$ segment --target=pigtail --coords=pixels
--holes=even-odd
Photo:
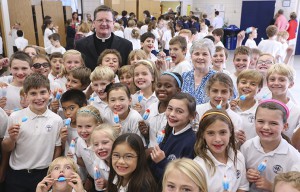
[[[172,133],[173,128],[167,123],[167,124],[164,130],[165,130],[165,135],[163,139],[162,144],[165,144],[168,138]]]

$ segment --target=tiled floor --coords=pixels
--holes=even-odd
[[[291,91],[294,97],[298,104],[300,104],[300,55],[296,55],[295,57],[294,55],[290,62],[293,65],[296,72],[296,78],[294,86],[291,89]],[[234,68],[232,64],[233,56],[233,51],[229,51],[229,56],[227,62],[227,70],[231,72],[235,71],[234,70]]]

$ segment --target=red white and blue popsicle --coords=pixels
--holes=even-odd
[[[257,169],[261,174],[266,168],[266,164],[267,160],[265,160],[259,164]]]
[[[141,90],[140,93],[138,95],[138,102],[141,103],[141,100],[142,102],[144,95],[143,97],[143,92]]]
[[[145,113],[143,115],[143,119],[146,120],[148,119],[150,113],[150,109],[146,109]]]
[[[116,124],[120,122],[119,116],[115,111],[114,116],[114,121]]]
[[[165,130],[163,130],[157,134],[157,138],[156,139],[158,144],[159,144],[163,141],[165,134]]]
[[[229,182],[229,181],[227,177],[225,176],[227,175],[224,175],[223,182],[222,183],[224,191],[228,191],[229,189],[229,185],[230,187]]]

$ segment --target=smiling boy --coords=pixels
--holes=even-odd
[[[9,117],[8,126],[2,145],[4,152],[11,152],[9,163],[10,167],[7,173],[6,188],[7,191],[34,191],[37,185],[46,175],[48,167],[52,160],[60,155],[61,151],[61,141],[59,135],[60,129],[63,125],[63,122],[61,118],[47,108],[48,103],[50,96],[50,87],[49,80],[43,75],[35,73],[29,76],[25,79],[23,88],[25,93],[25,96],[29,103],[29,107],[15,112]]]

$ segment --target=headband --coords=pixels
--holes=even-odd
[[[95,113],[89,110],[85,109],[81,110],[79,110],[78,109],[77,114],[86,113],[93,115],[98,121],[102,118],[101,117]]]
[[[182,85],[181,86],[181,82],[180,79],[173,73],[169,72],[165,72],[161,75],[169,75],[172,76],[177,82],[180,89]]]
[[[216,114],[221,115],[225,117],[231,122],[231,120],[228,116],[223,113],[219,112],[209,112],[207,113],[206,113],[202,116],[200,121],[201,121],[206,117],[210,115]]]
[[[261,101],[259,105],[266,103],[272,102],[280,105],[284,108],[286,112],[286,116],[288,117],[286,117],[288,120],[289,114],[290,113],[288,108],[285,104],[280,101],[273,99],[265,99],[267,100],[263,100],[262,103]]]

